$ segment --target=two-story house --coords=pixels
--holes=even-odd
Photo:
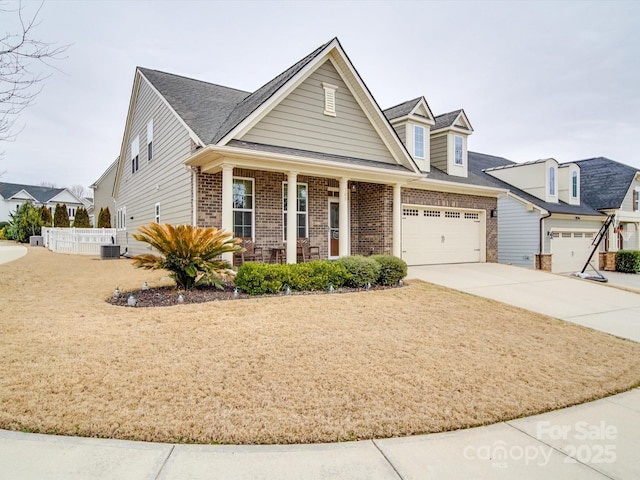
[[[296,262],[296,244],[290,238],[308,238],[325,259],[354,254],[390,253],[404,258],[409,264],[497,261],[497,197],[507,191],[468,171],[467,139],[473,130],[463,110],[435,117],[422,97],[382,111],[336,38],[321,46],[252,93],[146,68],[137,68],[116,174],[114,190],[118,242],[134,254],[146,251],[147,245],[133,241],[131,235],[137,228],[152,221],[224,228],[238,237],[249,238],[265,249],[284,247],[287,262]]]

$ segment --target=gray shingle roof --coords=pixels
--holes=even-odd
[[[580,166],[580,179],[581,201],[590,205],[597,209],[616,209],[620,207],[638,170],[630,166],[622,164],[604,157],[599,157],[573,162]]]
[[[409,114],[411,111],[422,98],[423,97],[419,97],[414,99],[406,101],[402,103],[392,107],[388,108],[383,111],[384,114],[388,120],[394,120],[392,119],[403,117]]]
[[[561,213],[575,215],[587,215],[598,216],[602,214],[587,204],[581,201],[581,205],[576,206],[568,204],[562,201],[555,203],[546,202],[530,194],[484,172],[485,170],[512,165],[516,165],[516,163],[505,158],[470,151],[468,154],[468,168],[469,172],[482,177],[493,186],[510,190],[515,195],[551,213]]]
[[[26,191],[40,203],[46,203],[65,189],[63,188],[52,188],[19,184],[5,183],[0,183],[0,195],[5,199],[9,198],[22,190]]]
[[[206,82],[146,68],[138,67],[138,69],[163,96],[177,113],[205,144],[216,134],[227,118],[237,105],[251,93],[247,92]]]
[[[343,163],[354,165],[359,165],[411,173],[412,171],[402,165],[396,164],[392,164],[376,161],[319,152],[309,151],[293,148],[269,145],[236,140],[231,140],[227,145],[242,148],[288,155],[301,156],[306,158]]]
[[[432,131],[452,126],[454,122],[462,110],[460,109],[455,111],[439,115],[434,118],[436,124],[432,127]]]

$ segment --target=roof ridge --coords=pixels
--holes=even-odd
[[[434,118],[442,117],[448,115],[455,113],[459,114],[459,113],[463,111],[463,107],[459,109],[455,110],[437,115],[434,116]]]
[[[247,91],[243,90],[237,88],[206,81],[187,76],[164,71],[160,70],[137,66],[136,69],[139,70],[144,74],[144,70],[152,72],[188,80],[205,84],[217,87],[225,88],[230,90],[234,90],[238,92],[243,93],[251,94],[252,92]]]

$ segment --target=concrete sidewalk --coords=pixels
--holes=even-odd
[[[629,392],[586,404],[532,417],[467,430],[393,439],[313,445],[236,446],[178,445],[40,435],[0,430],[0,464],[7,477],[15,480],[38,479],[94,479],[143,480],[214,479],[239,480],[272,479],[285,480],[326,479],[372,480],[425,479],[623,479],[640,478],[640,388]]]
[[[523,308],[589,327],[621,337],[640,342],[640,295],[592,281],[500,264],[488,263],[440,265],[410,267],[408,278],[415,278]]]
[[[0,241],[0,264],[7,263],[18,259],[27,254],[28,249],[24,246],[13,243],[12,242]]]

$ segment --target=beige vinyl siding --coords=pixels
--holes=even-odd
[[[192,182],[191,173],[186,170],[183,162],[191,153],[191,141],[187,131],[171,111],[143,78],[138,89],[129,137],[125,139],[125,158],[121,159],[122,165],[116,208],[126,207],[127,224],[126,232],[118,232],[118,241],[123,248],[128,243],[130,253],[137,254],[148,250],[147,246],[132,239],[131,234],[137,231],[138,227],[154,221],[156,203],[161,203],[162,223],[181,224],[190,224],[192,220]],[[140,139],[139,170],[132,175],[131,166],[130,142],[137,135]],[[153,118],[153,138],[154,156],[150,162],[147,158],[147,123]]]
[[[97,226],[99,218],[100,209],[108,207],[110,214],[112,227],[115,227],[116,213],[115,203],[112,197],[117,168],[117,164],[110,166],[105,175],[93,190],[94,200],[94,226]]]
[[[327,61],[314,72],[283,100],[247,133],[240,139],[245,141],[366,159],[387,163],[396,163],[389,151],[330,61]],[[336,117],[324,115],[324,95],[323,82],[337,86],[336,95]]]
[[[634,179],[631,183],[629,188],[620,208],[620,210],[628,212],[634,212],[633,197],[633,193],[636,188],[640,188],[640,182]],[[616,206],[612,205],[606,207],[614,208],[618,206]]]
[[[406,128],[407,124],[405,123],[401,123],[403,124],[397,124],[393,125],[394,130],[395,130],[403,144],[407,147],[406,138]]]
[[[431,137],[430,141],[431,143],[430,149],[431,149],[430,155],[431,157],[431,165],[437,168],[446,172],[447,170],[447,135],[440,135],[442,136]]]
[[[529,211],[524,204],[510,197],[498,198],[498,262],[528,268],[535,268],[535,257],[539,249],[539,226],[540,212],[536,210]]]

